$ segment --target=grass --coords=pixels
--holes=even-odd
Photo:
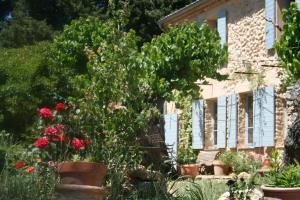
[[[55,199],[54,194],[54,185],[56,180],[54,176],[42,177],[35,174],[19,174],[13,175],[4,170],[0,176],[0,199],[3,200],[51,200]]]
[[[172,189],[179,200],[215,200],[219,198],[222,194],[228,191],[228,187],[224,181],[210,180],[198,180],[194,181],[177,181],[173,183],[170,185],[174,185]]]

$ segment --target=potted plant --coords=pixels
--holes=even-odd
[[[220,155],[218,159],[213,161],[214,171],[214,175],[220,176],[227,175],[231,172],[231,165],[234,158],[234,157],[233,153],[227,151]]]
[[[271,164],[271,168],[267,175],[268,180],[267,185],[260,186],[264,194],[264,198],[266,199],[270,198],[271,199],[292,200],[296,200],[299,199],[300,195],[300,165],[298,164],[283,165],[279,156],[279,154],[276,150],[272,152]]]
[[[195,163],[196,161],[196,157],[192,149],[190,148],[182,148],[184,147],[180,148],[177,156],[177,170],[181,176],[189,176],[196,177],[199,173],[199,166]]]
[[[55,109],[52,110],[48,108],[41,108],[39,111],[38,131],[41,136],[35,140],[33,144],[34,148],[34,152],[39,152],[39,156],[43,163],[49,163],[49,165],[56,166],[59,174],[61,184],[57,185],[56,190],[59,195],[59,199],[72,198],[75,194],[80,196],[84,199],[88,197],[92,199],[103,199],[105,195],[105,189],[101,187],[103,184],[107,169],[106,165],[101,161],[100,152],[102,148],[101,137],[89,124],[83,122],[84,117],[80,110],[75,106],[70,104],[67,106],[63,103],[57,103]]]

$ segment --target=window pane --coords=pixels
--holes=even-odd
[[[247,111],[246,109],[248,120],[247,118],[248,124],[247,124],[248,126],[248,143],[251,144],[253,143],[253,97],[252,95],[248,95],[247,100]]]

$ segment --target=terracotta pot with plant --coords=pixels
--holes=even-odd
[[[230,152],[226,152],[222,154],[217,158],[217,159],[213,161],[214,171],[214,175],[220,176],[229,175],[232,171],[231,165],[233,158],[233,154]]]
[[[300,166],[299,164],[295,164],[285,165],[282,163],[282,158],[280,158],[278,151],[274,151],[272,152],[271,163],[271,168],[267,175],[268,180],[267,185],[260,186],[264,194],[264,199],[267,200],[279,199],[282,200],[298,200],[300,196]]]
[[[196,156],[191,148],[180,148],[178,153],[177,162],[177,170],[180,175],[184,176],[188,176],[195,177],[198,175],[199,175],[199,165],[195,163],[196,161]]]
[[[67,106],[63,103],[58,103],[55,109],[42,108],[38,111],[40,116],[38,129],[42,137],[36,139],[33,145],[39,150],[41,160],[42,160],[52,166],[56,166],[61,179],[61,184],[56,186],[56,191],[58,194],[58,199],[71,199],[75,197],[78,199],[87,199],[94,200],[104,199],[106,191],[102,186],[107,172],[107,168],[105,164],[100,161],[99,155],[101,155],[101,139],[98,133],[95,132],[92,127],[83,126],[80,120],[84,117],[76,106],[69,104]]]

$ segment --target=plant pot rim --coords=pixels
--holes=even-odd
[[[300,187],[285,188],[281,187],[275,187],[268,185],[262,185],[261,188],[262,190],[275,191],[283,191],[281,192],[288,191],[299,191],[300,193]]]
[[[93,164],[97,165],[102,164],[100,165],[105,165],[105,163],[103,162],[97,162],[83,161],[63,161],[58,164],[69,164],[74,163],[78,164],[76,163],[81,164]]]
[[[227,165],[221,161],[219,160],[213,160],[212,164],[215,165],[219,165],[228,166],[230,165]]]

